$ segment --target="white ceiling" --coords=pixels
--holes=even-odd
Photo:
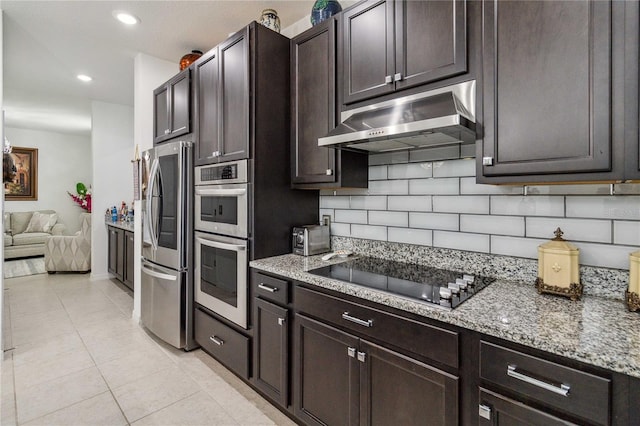
[[[206,51],[226,39],[227,35],[238,30],[253,20],[258,20],[263,9],[276,8],[283,29],[310,14],[314,0],[224,1],[220,0],[198,1],[50,1],[0,0],[0,7],[3,12],[3,89],[5,116],[5,126],[89,135],[91,126],[90,109],[91,100],[128,105],[133,105],[133,66],[135,54],[142,53],[175,62],[177,74],[180,57],[194,49]],[[113,10],[126,10],[141,19],[137,26],[125,26],[112,17]],[[83,83],[75,77],[81,73],[93,76],[93,82]]]

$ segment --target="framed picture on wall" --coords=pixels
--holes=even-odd
[[[37,200],[37,193],[38,149],[32,148],[13,147],[10,155],[15,167],[15,176],[12,181],[5,183],[5,201],[33,201]]]

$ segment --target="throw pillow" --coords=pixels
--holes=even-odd
[[[25,233],[43,232],[50,232],[52,228],[55,224],[57,220],[57,213],[49,214],[37,212],[34,212],[30,221],[26,228]]]
[[[4,232],[7,234],[11,234],[11,216],[9,212],[5,212],[3,216],[4,222]]]

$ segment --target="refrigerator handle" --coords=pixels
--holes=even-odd
[[[146,211],[148,220],[146,221],[151,241],[154,251],[158,249],[158,242],[156,232],[156,228],[152,222],[158,218],[154,217],[155,212],[153,211],[152,202],[152,197],[153,191],[157,176],[159,168],[159,163],[158,159],[154,159],[152,163],[149,179],[148,186],[147,194]]]
[[[143,262],[142,267],[142,272],[148,275],[159,279],[171,281],[177,281],[178,277],[174,275],[171,275],[158,272],[151,269],[147,268],[145,264]]]

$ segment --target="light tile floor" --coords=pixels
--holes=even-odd
[[[186,352],[175,349],[154,338],[131,319],[133,300],[130,292],[111,280],[90,280],[90,274],[43,274],[4,280],[5,315],[4,328],[6,350],[1,367],[1,425],[110,425],[295,425],[292,421],[272,406],[244,383],[201,350]]]

